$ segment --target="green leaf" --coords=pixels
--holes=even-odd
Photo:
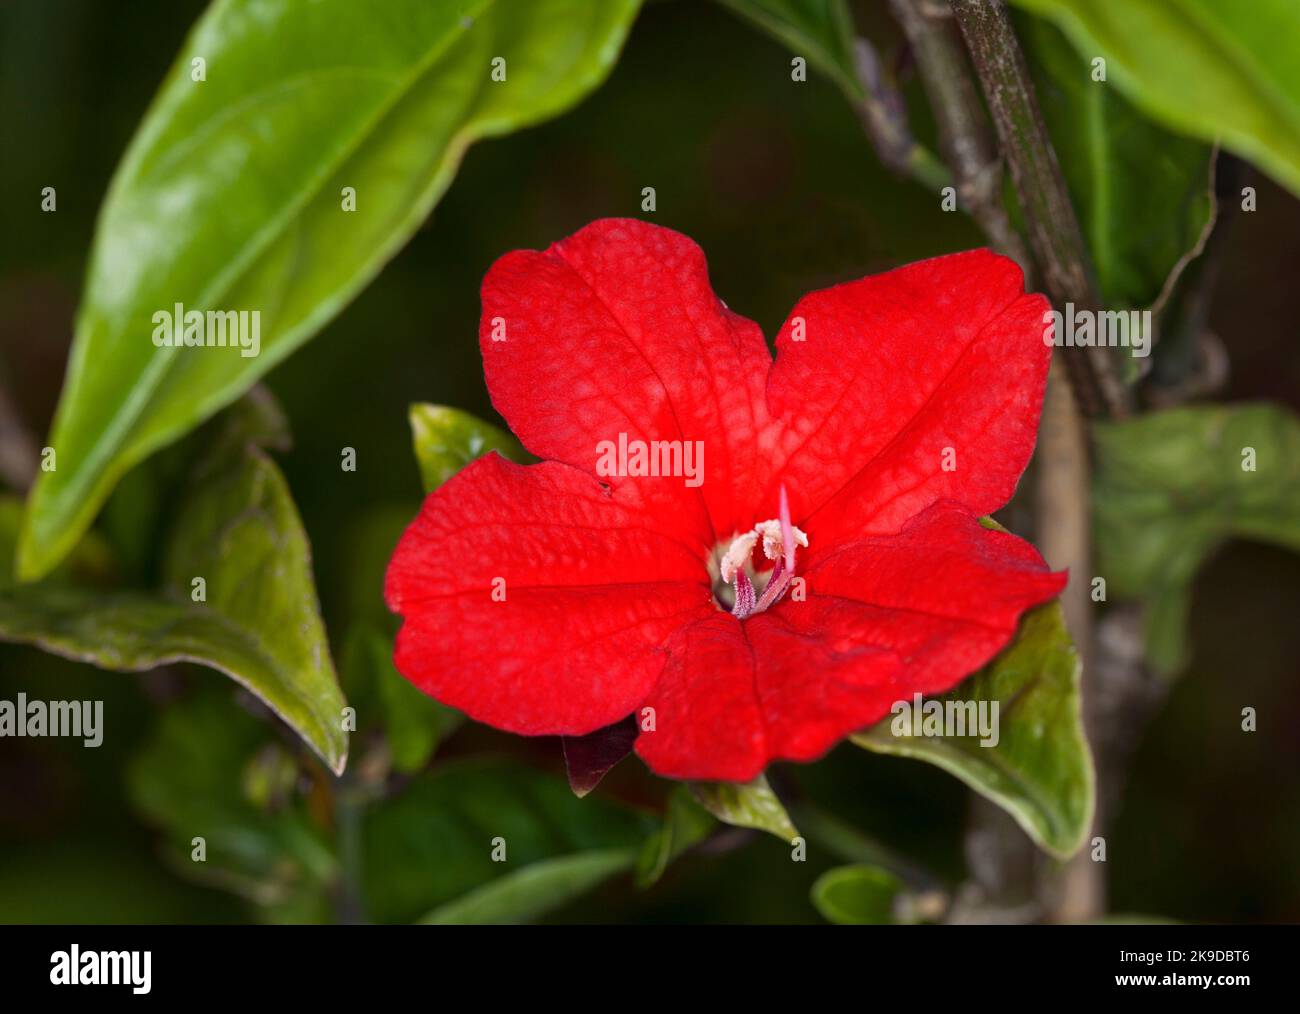
[[[998,702],[998,744],[983,748],[978,734],[959,737],[912,736],[910,724],[897,715],[852,738],[855,743],[872,751],[924,760],[946,770],[1006,810],[1036,843],[1055,856],[1068,857],[1081,847],[1091,822],[1094,803],[1093,763],[1083,732],[1080,708],[1078,655],[1065,627],[1059,602],[1040,606],[1023,617],[1015,639],[992,662],[947,694],[933,699],[940,702]]]
[[[0,591],[0,639],[34,644],[55,654],[115,671],[140,671],[178,662],[195,662],[222,671],[254,693],[291,726],[336,773],[344,770],[348,739],[342,728],[343,697],[337,684],[313,584],[308,540],[281,473],[259,448],[250,444],[226,447],[196,469],[189,498],[175,511],[173,535],[165,555],[163,589],[154,593],[65,586],[49,581]],[[195,578],[203,578],[206,601],[192,601]]]
[[[1136,110],[1113,85],[1092,80],[1090,66],[1051,22],[1031,17],[1017,17],[1017,33],[1026,54],[1042,111],[1095,265],[1103,300],[1108,308],[1145,308],[1157,303],[1202,243],[1215,216],[1212,184],[1213,146],[1168,132]]]
[[[594,852],[637,851],[658,823],[651,817],[596,796],[577,799],[564,779],[500,761],[446,761],[408,783],[399,796],[369,809],[364,830],[364,893],[373,919],[382,922],[410,922],[429,915],[506,876],[512,876],[540,862]],[[535,916],[534,900],[528,900],[517,913],[502,908],[502,898],[534,899],[532,894],[518,893],[517,883],[487,894],[488,901],[464,901],[468,912],[491,910],[494,921]],[[497,839],[504,844],[505,862],[492,861]],[[568,884],[578,883],[570,866]],[[549,879],[540,873],[532,875],[537,882]],[[525,877],[525,887],[536,881]]]
[[[1177,131],[1209,141],[1221,140],[1228,148],[1254,162],[1294,192],[1300,193],[1300,6],[1292,0],[1252,0],[1248,3],[1225,3],[1221,0],[1014,0],[1021,7],[1056,21],[1088,62],[1099,56],[1106,58],[1108,80],[1148,115]]]
[[[486,924],[527,922],[574,899],[616,874],[632,868],[637,856],[635,848],[584,852],[540,861],[507,874],[470,892],[463,897],[439,907],[418,921],[424,924]]]
[[[663,826],[646,841],[637,862],[636,883],[639,888],[648,888],[660,879],[670,863],[690,848],[707,838],[716,825],[714,818],[699,804],[686,786],[678,785],[669,796]]]
[[[765,775],[760,775],[750,783],[702,782],[690,782],[690,790],[698,802],[718,819],[730,825],[765,831],[788,843],[799,835],[782,803],[770,786]]]
[[[880,868],[866,865],[851,865],[834,868],[821,875],[815,882],[811,890],[811,899],[818,912],[830,922],[838,924],[889,924],[897,921],[894,912],[894,900],[903,890],[903,885],[894,875]]]
[[[854,52],[854,28],[847,4],[842,0],[719,0],[722,4],[782,42],[795,56],[803,56],[813,67],[826,74],[844,91],[851,101],[860,102],[867,96],[858,74]]]
[[[20,576],[30,580],[45,574],[77,541],[125,470],[229,403],[336,315],[404,244],[447,188],[469,143],[553,117],[594,88],[612,68],[640,0],[535,0],[531,2],[390,0],[378,9],[349,0],[262,0],[258,4],[218,0],[195,26],[117,170],[99,220],[67,378],[49,444],[57,451],[57,470],[40,475],[31,495],[19,553]],[[259,311],[259,354],[245,357],[245,348],[160,348],[153,345],[154,314],[180,304],[190,311]],[[355,210],[343,210],[343,188],[355,190]],[[205,60],[205,80],[191,79],[195,59]],[[492,80],[495,59],[504,60],[505,81]]]
[[[1096,423],[1094,429],[1097,458],[1093,488],[1094,529],[1098,574],[1106,579],[1108,594],[1121,599],[1142,598],[1148,601],[1147,652],[1149,661],[1159,671],[1169,675],[1183,665],[1186,617],[1191,583],[1204,560],[1224,541],[1235,536],[1300,549],[1300,418],[1281,407],[1264,404],[1226,406],[1192,406],[1151,413],[1120,422]]]
[[[410,405],[409,416],[415,451],[426,493],[432,492],[472,461],[494,450],[513,461],[521,462],[532,460],[517,439],[507,431],[457,409],[424,403]]]

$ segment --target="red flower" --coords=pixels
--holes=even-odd
[[[395,551],[386,579],[386,601],[405,620],[396,643],[395,665],[417,687],[478,720],[515,733],[581,735],[653,707],[653,731],[641,731],[635,750],[661,776],[748,781],[774,759],[808,761],[887,714],[894,701],[949,690],[1009,642],[1023,610],[1057,595],[1066,581],[1021,539],[982,527],[978,519],[1006,504],[1032,452],[1050,353],[1042,338],[1046,299],[1025,293],[1016,264],[985,249],[935,258],[805,296],[780,331],[775,362],[757,325],[733,313],[712,293],[701,249],[679,233],[633,220],[601,220],[543,252],[516,251],[499,259],[485,278],[480,342],[491,401],[539,463],[522,467],[493,454],[477,460],[428,497]]]

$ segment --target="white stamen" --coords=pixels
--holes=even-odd
[[[781,524],[780,520],[774,519],[762,522],[755,526],[754,532],[762,536],[764,554],[769,559],[775,560],[783,555],[783,542]],[[807,548],[809,544],[806,534],[796,527],[792,526],[792,534],[794,542],[798,545]]]
[[[736,573],[743,568],[748,561],[758,538],[758,531],[754,530],[738,536],[734,539],[720,563],[720,573],[724,582],[728,584],[734,583]]]

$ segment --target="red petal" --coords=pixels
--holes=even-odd
[[[764,719],[756,691],[756,657],[745,634],[767,614],[742,622],[729,615],[718,612],[680,631],[669,645],[669,661],[659,682],[644,704],[654,709],[654,730],[645,730],[645,719],[634,749],[656,773],[669,778],[748,781],[762,771],[769,757]]]
[[[691,489],[679,478],[675,487],[682,510],[699,511],[704,505],[717,542],[754,524],[758,459],[757,432],[765,423],[763,384],[772,359],[758,326],[728,311],[711,289],[703,253],[693,241],[673,231],[630,219],[599,220],[543,252],[515,251],[495,262],[484,282],[480,341],[492,403],[532,453],[594,472],[598,443],[627,434],[629,440],[704,441],[704,485]],[[505,341],[492,340],[497,323],[504,323]]]
[[[475,462],[429,496],[398,545],[385,579],[388,607],[404,617],[394,656],[398,669],[425,692],[483,722],[516,733],[582,735],[630,715],[656,681],[666,659],[663,646],[673,632],[696,616],[716,612],[700,552],[660,527],[661,506],[652,498],[659,483],[647,479],[609,491],[589,475],[555,462],[521,467],[492,454]],[[504,588],[505,601],[494,601],[493,587]]]
[[[946,691],[987,662],[1012,639],[1022,611],[1059,594],[1067,576],[1049,571],[1033,547],[1014,536],[985,529],[972,514],[953,502],[940,502],[893,536],[871,536],[822,555],[807,574],[808,600],[785,599],[775,608],[739,624],[730,617],[712,618],[676,638],[670,646],[671,660],[646,702],[656,708],[656,731],[641,733],[636,750],[657,773],[675,778],[748,780],[774,759],[809,761],[822,755],[840,739],[885,717],[896,700]]]
[[[766,496],[775,500],[775,482],[785,479],[797,524],[809,534],[812,554],[860,533],[890,533],[940,498],[954,499],[981,515],[1005,506],[1032,453],[1050,353],[1042,338],[1047,301],[1040,295],[1023,295],[1023,275],[1013,261],[982,249],[924,261],[805,296],[795,307],[777,339],[778,355],[768,386],[769,406],[786,424]],[[794,341],[793,321],[804,319],[804,341]],[[952,448],[955,470],[943,470],[945,448]]]
[[[856,636],[870,636],[872,642],[896,652],[906,667],[906,692],[942,693],[984,664],[1012,639],[1022,612],[1057,595],[1066,585],[1067,573],[1051,571],[1031,544],[1009,533],[987,529],[962,505],[942,500],[909,522],[900,533],[889,536],[871,536],[839,547],[815,560],[806,573],[809,604],[829,599],[852,608],[832,630],[852,626]],[[797,609],[800,603],[788,603],[787,614]]]

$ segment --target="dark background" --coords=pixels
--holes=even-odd
[[[788,53],[719,8],[692,0],[649,3],[609,81],[575,110],[538,128],[475,146],[431,220],[353,305],[266,380],[291,417],[296,446],[279,457],[311,537],[325,622],[336,633],[350,616],[380,608],[381,565],[420,494],[405,414],[409,401],[445,402],[491,418],[476,345],[479,282],[491,261],[510,248],[541,248],[597,217],[640,214],[641,187],[657,189],[656,222],[682,230],[704,246],[718,295],[772,334],[802,292],[916,259],[983,244],[967,218],[941,212],[934,195],[884,172],[839,91],[821,78],[791,88]],[[1210,562],[1198,581],[1192,623],[1193,661],[1141,747],[1108,851],[1113,910],[1201,921],[1300,921],[1300,558],[1269,547],[1234,543]],[[44,436],[57,398],[95,217],[113,169],[202,3],[185,0],[8,0],[0,10],[0,376],[34,433]],[[57,740],[0,739],[0,921],[221,921],[250,917],[233,897],[185,882],[160,860],[157,835],[134,816],[123,789],[125,764],[156,718],[160,677],[111,674],[21,648],[0,645],[0,697],[103,698],[108,735],[98,751]],[[1232,359],[1228,398],[1270,398],[1300,408],[1296,321],[1300,316],[1300,203],[1259,177],[1259,210],[1231,222],[1212,320]],[[787,847],[765,837],[727,855],[690,857],[647,895],[619,883],[559,915],[565,920],[816,921],[806,893],[819,868],[788,863]],[[926,766],[843,747],[821,764],[788,773],[827,808],[956,878],[967,793],[954,779]],[[526,742],[474,727],[451,739],[448,755],[491,748],[560,771],[556,741]],[[601,790],[638,797],[662,794],[633,759]],[[873,2],[857,9],[859,25],[881,41],[897,37]],[[341,446],[358,448],[358,472],[339,472]],[[1240,709],[1258,708],[1259,732],[1240,733]],[[182,681],[218,685],[223,676],[188,667]],[[43,186],[57,187],[58,213],[38,211]]]

